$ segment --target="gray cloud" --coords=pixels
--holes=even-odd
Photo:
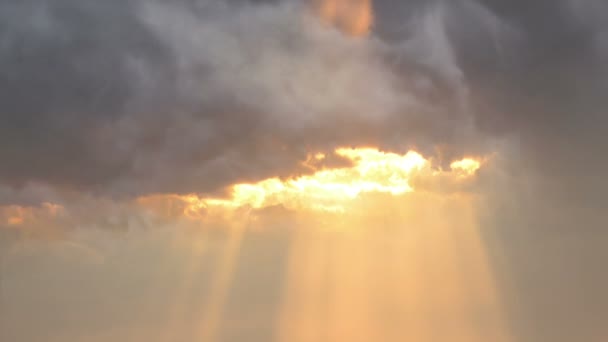
[[[395,149],[415,147],[431,155],[438,145],[461,154],[493,149],[492,139],[517,138],[530,169],[556,177],[554,183],[547,179],[547,191],[563,178],[570,180],[593,158],[596,164],[585,171],[598,180],[607,166],[596,157],[604,152],[602,97],[607,87],[605,42],[606,26],[601,19],[602,3],[566,1],[504,4],[496,1],[420,2],[375,1],[376,23],[372,39],[352,39],[319,25],[298,2],[198,1],[163,2],[148,0],[98,3],[66,0],[59,2],[32,1],[3,3],[1,59],[2,105],[1,157],[5,162],[0,170],[2,183],[14,188],[36,183],[99,194],[134,195],[157,192],[206,192],[235,181],[304,172],[297,167],[309,149],[328,149],[341,144],[373,143]],[[565,182],[569,194],[580,192],[581,199],[597,191],[597,186]]]
[[[17,188],[32,182],[104,195],[134,195],[157,192],[206,192],[235,181],[302,172],[297,166],[308,150],[327,150],[339,145],[373,143],[432,151],[434,145],[455,141],[471,133],[467,120],[458,120],[459,105],[452,100],[437,102],[442,76],[447,80],[447,89],[463,87],[440,21],[428,18],[428,29],[415,35],[405,49],[422,52],[399,56],[399,66],[414,71],[409,77],[398,77],[390,60],[390,46],[378,39],[354,39],[319,24],[300,3],[188,2],[131,1],[126,3],[60,2],[32,1],[4,4],[3,15],[12,20],[3,20],[2,81],[6,90],[3,94],[2,159],[12,160],[0,169],[3,184]],[[418,69],[416,60],[426,60],[427,54],[435,56],[433,64]],[[445,119],[448,104],[452,119]]]

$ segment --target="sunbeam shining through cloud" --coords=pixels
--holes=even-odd
[[[479,0],[0,0],[0,342],[438,342],[605,342],[608,335],[608,273],[604,264],[608,258],[608,157],[608,3],[604,0],[503,1]]]
[[[256,209],[279,205],[292,209],[331,211],[344,213],[349,203],[366,193],[382,193],[394,195],[400,195],[414,190],[409,181],[410,176],[424,174],[428,177],[449,177],[457,181],[472,177],[481,166],[479,161],[469,158],[453,162],[450,170],[444,171],[431,168],[430,162],[418,153],[411,151],[403,155],[382,151],[372,148],[338,148],[334,154],[349,161],[352,165],[339,168],[327,168],[321,167],[309,175],[298,176],[285,179],[271,178],[254,183],[243,183],[230,186],[228,198],[207,198],[194,195],[186,196],[174,196],[186,204],[183,210],[184,215],[191,218],[203,215],[209,211],[248,207]],[[314,163],[321,164],[326,157],[322,152],[311,155],[304,164],[315,169]],[[142,198],[141,202],[151,201],[155,198]]]

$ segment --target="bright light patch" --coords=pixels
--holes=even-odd
[[[281,204],[289,208],[319,209],[323,210],[338,211],[342,209],[340,204],[358,197],[361,193],[372,192],[389,193],[395,195],[402,194],[413,190],[408,183],[408,176],[413,170],[422,168],[426,164],[426,160],[419,154],[415,152],[410,152],[404,155],[384,152],[373,149],[347,149],[343,148],[336,150],[336,154],[352,161],[354,165],[350,167],[320,170],[311,175],[307,175],[287,180],[282,180],[278,178],[270,178],[254,184],[237,184],[232,187],[232,199],[202,199],[196,206],[214,207],[212,206],[235,207],[250,206],[254,208],[259,208]],[[326,157],[322,154],[316,154],[315,159],[322,159]],[[190,196],[189,202],[193,201]]]
[[[481,167],[481,163],[475,159],[466,158],[461,160],[452,162],[450,166],[452,170],[460,173],[460,175],[466,176],[470,176],[476,173],[477,170]]]
[[[12,216],[7,219],[7,224],[10,226],[15,226],[20,225],[24,223],[24,218],[19,216]]]
[[[316,0],[316,10],[321,19],[331,25],[337,27],[344,32],[353,36],[364,36],[368,34],[373,23],[373,12],[371,0]]]
[[[285,208],[343,212],[346,204],[364,193],[383,193],[393,195],[400,195],[414,190],[409,183],[410,176],[415,172],[430,169],[429,162],[418,153],[411,151],[403,155],[381,151],[371,148],[340,148],[335,151],[336,154],[351,161],[353,165],[349,167],[319,170],[312,174],[284,180],[274,177],[255,183],[236,184],[231,187],[231,196],[227,198],[200,198],[192,195],[183,198],[187,205],[184,213],[189,217],[195,217],[208,210],[245,207],[260,208],[282,204]],[[460,177],[467,177],[473,175],[481,165],[471,158],[452,163],[452,170]],[[322,160],[326,158],[326,154],[318,153],[311,155],[310,159]]]
[[[410,182],[414,176],[423,176],[425,183],[415,183],[423,188],[418,190],[430,189],[428,183],[436,179],[438,185],[447,177],[457,184],[464,183],[473,176],[482,165],[479,161],[469,158],[453,162],[450,171],[435,170],[429,161],[417,152],[411,151],[403,155],[370,148],[341,148],[334,151],[336,155],[349,161],[351,165],[335,168],[321,166],[330,157],[323,153],[311,153],[302,164],[315,172],[311,174],[285,179],[274,177],[254,183],[243,183],[232,185],[229,189],[229,196],[224,198],[206,197],[191,195],[162,194],[139,197],[135,202],[134,208],[143,208],[161,217],[172,218],[181,217],[196,221],[211,218],[229,218],[233,220],[232,214],[237,213],[239,208],[248,208],[259,209],[278,205],[294,210],[333,212],[346,212],[361,195],[368,193],[385,194],[391,196],[398,196],[415,190]],[[62,216],[63,207],[45,202],[41,207],[0,207],[0,221],[9,226],[21,226],[32,222],[55,218]]]

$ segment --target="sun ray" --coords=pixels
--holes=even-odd
[[[219,330],[229,292],[233,280],[237,262],[245,232],[248,227],[248,218],[243,223],[235,224],[229,233],[228,241],[216,266],[210,290],[207,296],[207,301],[202,316],[203,320],[200,327],[200,340],[210,342],[219,341]]]
[[[446,340],[457,341],[509,341],[499,296],[488,263],[488,256],[482,245],[474,216],[475,199],[458,197],[446,199],[440,195],[407,193],[394,197],[390,195],[368,207],[368,211],[357,215],[336,215],[332,224],[343,224],[350,228],[327,231],[316,226],[313,219],[305,222],[307,230],[298,233],[291,252],[283,305],[277,328],[278,342],[291,342],[320,340],[331,341],[364,341],[401,340],[424,341]],[[480,324],[480,314],[485,320]],[[437,324],[444,327],[437,330]]]

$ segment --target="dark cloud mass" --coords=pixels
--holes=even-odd
[[[192,1],[166,2],[150,0],[114,1],[29,1],[2,1],[0,12],[1,18],[0,72],[2,116],[0,154],[3,161],[0,177],[5,186],[18,189],[30,183],[103,194],[133,195],[160,192],[210,191],[234,181],[297,172],[297,163],[309,149],[328,149],[341,144],[375,144],[400,149],[414,147],[431,154],[436,146],[448,146],[457,153],[491,150],[493,138],[517,138],[529,167],[550,175],[583,198],[598,187],[570,181],[581,167],[594,179],[604,174],[603,96],[607,87],[605,38],[607,29],[601,14],[606,7],[599,1],[543,1],[531,3],[488,1],[375,1],[374,8],[376,19],[372,39],[357,40],[320,26],[301,3],[282,1]]]
[[[11,185],[20,185],[34,180],[53,184],[78,186],[104,182],[121,174],[126,162],[119,157],[112,157],[112,146],[105,146],[110,151],[103,151],[102,127],[109,125],[127,115],[127,105],[134,95],[132,65],[138,60],[152,70],[154,65],[160,66],[169,62],[168,56],[156,39],[133,17],[134,9],[129,2],[117,1],[104,2],[86,1],[8,1],[0,4],[2,41],[1,54],[1,86],[2,122],[0,135],[3,164],[1,171],[3,181]]]
[[[156,192],[208,191],[241,179],[258,179],[269,175],[298,173],[297,164],[310,149],[329,149],[342,144],[381,143],[431,149],[433,145],[459,139],[469,127],[453,118],[459,110],[454,100],[445,100],[439,105],[428,99],[438,92],[441,72],[432,75],[430,66],[418,71],[414,59],[425,59],[424,53],[407,57],[401,65],[411,71],[411,77],[396,77],[389,57],[392,48],[381,41],[353,39],[320,24],[301,3],[197,1],[164,2],[151,0],[122,2],[64,1],[2,2],[2,42],[1,67],[2,96],[1,157],[7,161],[0,170],[3,185],[18,188],[31,182],[101,194],[135,195]],[[455,104],[444,119],[447,104]],[[437,46],[439,54],[449,47]],[[448,56],[437,56],[442,64]],[[457,93],[444,87],[443,93]],[[463,85],[447,84],[448,88]]]

